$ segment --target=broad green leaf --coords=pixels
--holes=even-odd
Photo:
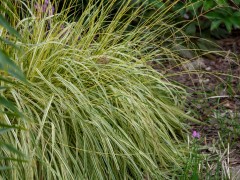
[[[221,14],[217,12],[210,12],[208,13],[204,16],[211,20],[222,20],[223,18],[222,14]]]
[[[231,16],[233,17],[229,18],[230,21],[233,26],[240,28],[240,17]]]
[[[178,53],[179,51],[180,56],[182,56],[182,57],[190,59],[194,57],[193,51],[191,51],[186,47],[182,45],[178,44],[177,44],[173,47]]]
[[[234,0],[234,2],[236,5],[240,5],[240,0]]]
[[[232,26],[233,24],[231,22],[230,18],[228,18],[224,20],[224,25],[225,23],[226,29],[227,29],[230,34],[232,30]]]
[[[13,28],[10,26],[10,25],[0,13],[0,25],[7,29],[9,32],[11,34],[17,37],[18,38],[20,38],[20,36],[18,32]]]
[[[15,115],[21,116],[22,116],[22,115],[15,106],[14,103],[13,103],[5,98],[1,96],[0,97],[0,104],[3,105],[15,113],[17,114]]]
[[[191,23],[187,26],[185,30],[187,34],[192,35],[194,35],[196,32],[196,25],[194,21],[193,23]]]
[[[5,148],[12,152],[13,153],[17,154],[18,155],[23,156],[25,155],[10,144],[8,144],[4,142],[0,142],[0,147]]]
[[[196,11],[197,13],[198,8],[200,8],[203,4],[203,2],[201,1],[196,1],[198,2],[194,2],[187,7],[186,9],[187,11],[191,11],[195,13]]]
[[[7,72],[14,77],[24,82],[26,82],[26,79],[24,75],[15,63],[7,56],[5,52],[0,49],[0,70],[3,70]]]
[[[218,46],[216,44],[208,42],[210,41],[206,39],[199,38],[196,43],[197,43],[198,47],[204,50],[213,51],[219,51],[220,50]]]
[[[203,9],[206,11],[214,7],[215,6],[215,2],[212,0],[207,0],[205,1],[204,1],[203,5]]]
[[[222,22],[222,20],[215,20],[217,21],[212,21],[210,29],[211,31],[217,29]]]
[[[12,11],[10,11],[4,7],[0,4],[0,10],[5,14],[3,15],[7,14],[8,17],[11,18],[13,17],[12,13],[10,12]],[[10,7],[9,4],[6,6]],[[6,1],[5,0],[5,2],[6,2]]]
[[[227,5],[228,7],[228,3],[227,0],[215,0],[215,2],[219,5]]]
[[[233,13],[233,16],[236,17],[240,17],[240,11],[237,11]]]
[[[185,16],[183,15],[187,12],[186,11],[184,7],[184,4],[182,2],[178,2],[173,8],[173,11],[178,12],[181,16]]]

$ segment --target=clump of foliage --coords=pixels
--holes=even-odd
[[[185,32],[190,35],[201,35],[206,36],[211,35],[218,38],[223,37],[232,32],[233,29],[240,29],[240,20],[239,22],[240,14],[239,10],[240,0],[214,0],[210,1],[196,0],[180,0],[176,1],[174,5],[170,11],[167,11],[170,13],[177,12],[178,16],[175,16],[174,21],[182,26],[186,26],[185,28]],[[165,8],[166,4],[173,3],[170,1],[165,1],[149,0],[149,3],[151,3],[157,8]]]
[[[158,14],[165,19],[169,18],[169,20],[175,22],[180,27],[184,27],[185,32],[189,35],[194,35],[206,37],[210,35],[217,38],[225,37],[235,29],[240,29],[240,20],[239,22],[240,15],[239,11],[240,1],[238,0],[214,0],[210,1],[198,0],[179,0],[175,1],[169,0],[131,0],[132,9],[128,11],[127,15],[132,16],[132,12],[137,8],[141,8],[145,12],[144,17],[140,18],[137,15],[134,20],[135,21],[134,25],[136,25],[142,20],[150,16],[157,11],[162,11]],[[75,20],[78,19],[81,14],[81,11],[76,12],[76,9],[84,9],[87,7],[88,1],[82,0],[75,1],[74,6],[70,8],[72,13],[75,12]],[[124,0],[120,1],[115,1],[111,14],[115,14],[125,1]],[[58,12],[64,11],[64,4],[69,3],[74,1],[70,0],[68,1],[60,1],[60,3],[54,3],[59,5],[57,7]],[[108,1],[105,0],[102,2],[107,5]],[[91,2],[99,4],[97,0]],[[151,6],[151,8],[147,7]]]
[[[233,29],[240,29],[240,20],[239,22],[240,14],[239,10],[240,0],[214,0],[210,1],[198,0],[179,0],[175,1],[167,0],[138,0],[132,2],[135,2],[135,7],[138,7],[142,6],[143,8],[151,5],[152,8],[147,10],[145,14],[145,18],[149,16],[157,10],[162,10],[163,17],[175,22],[180,27],[185,27],[185,31],[188,35],[207,36],[211,35],[215,37],[220,38],[225,36],[232,32]]]
[[[17,31],[9,25],[4,16],[7,12],[5,8],[1,8],[0,15],[0,29],[1,33],[0,36],[2,36],[2,31],[4,30],[8,32],[7,38],[0,37],[1,48],[0,49],[0,92],[1,92],[0,97],[0,115],[1,119],[8,116],[14,118],[12,119],[18,120],[23,117],[22,113],[18,110],[12,101],[5,97],[4,93],[8,90],[13,86],[18,87],[20,81],[27,83],[25,77],[19,67],[15,64],[11,58],[4,50],[6,46],[12,48],[16,48],[15,44],[8,39],[14,39],[13,37],[20,39],[20,37]],[[5,140],[1,137],[6,137],[8,132],[14,129],[22,130],[23,128],[17,125],[13,124],[7,120],[4,122],[0,121],[0,132],[1,136],[0,143],[0,157],[1,163],[0,168],[0,172],[11,169],[11,166],[7,166],[5,162],[14,161],[20,162],[24,162],[23,158],[24,154],[14,147],[14,142],[10,142]],[[8,154],[13,154],[12,156]]]
[[[233,1],[225,0],[206,1],[192,0],[186,0],[188,1],[183,1],[178,4],[174,9],[182,8],[180,12],[181,16],[191,21],[191,22],[186,28],[186,33],[195,35],[198,31],[198,33],[205,32],[209,33],[209,29],[212,36],[219,37],[223,37],[227,34],[232,32],[232,29],[240,28],[240,20],[239,22],[240,14],[239,10],[240,0],[231,0]],[[185,3],[188,3],[188,8],[183,8],[185,5],[186,7]]]
[[[166,41],[169,45],[172,37],[170,32],[175,32],[174,27],[166,24],[158,13],[153,14],[136,27],[129,31],[132,21],[137,17],[141,18],[144,14],[141,7],[137,8],[130,17],[125,15],[134,7],[131,1],[126,1],[112,17],[112,10],[116,1],[110,1],[106,4],[100,0],[96,6],[91,0],[82,12],[77,22],[69,22],[67,12],[53,14],[52,3],[48,1],[47,7],[43,9],[44,1],[33,1],[29,3],[24,1],[16,3],[25,9],[24,18],[17,13],[13,14],[14,19],[11,23],[16,27],[23,39],[18,45],[21,51],[7,47],[4,49],[10,54],[14,54],[17,63],[26,75],[31,86],[17,86],[5,92],[5,96],[15,102],[29,121],[17,122],[9,115],[4,116],[3,120],[26,127],[27,131],[12,130],[7,136],[2,137],[3,141],[14,142],[17,148],[29,157],[29,161],[25,163],[6,162],[6,165],[15,166],[14,170],[1,173],[2,178],[14,179],[121,179],[166,178],[171,176],[177,169],[181,170],[187,147],[184,141],[185,134],[187,130],[186,119],[190,119],[183,110],[186,93],[183,89],[168,82],[161,73],[157,72],[147,65],[147,62],[157,57],[165,57],[174,60],[180,57],[166,47],[162,46]],[[3,37],[8,35],[7,31],[3,31]],[[5,151],[1,153],[10,156]],[[12,10],[13,13],[20,10]],[[111,21],[108,21],[111,14]]]

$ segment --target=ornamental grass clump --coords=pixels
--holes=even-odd
[[[0,138],[11,143],[28,157],[28,162],[18,162],[6,161],[0,162],[14,169],[0,173],[3,178],[16,179],[119,179],[168,178],[176,168],[181,168],[182,159],[187,148],[184,142],[184,138],[187,127],[184,122],[189,117],[183,112],[185,91],[181,88],[168,82],[161,73],[157,72],[148,66],[146,62],[162,54],[173,58],[177,56],[162,45],[158,38],[161,31],[163,35],[174,27],[169,27],[156,15],[129,31],[129,27],[134,18],[141,15],[141,7],[135,10],[132,16],[127,18],[126,14],[130,9],[130,0],[120,8],[111,21],[107,21],[114,2],[103,5],[102,1],[96,6],[90,2],[76,22],[68,22],[64,12],[52,15],[37,11],[33,3],[25,5],[29,15],[21,20],[16,13],[14,17],[15,26],[22,37],[22,42],[17,42],[19,50],[7,48],[8,53],[13,54],[17,64],[21,67],[31,85],[13,86],[11,90],[5,92],[4,95],[16,103],[18,108],[25,116],[25,120],[17,121],[7,114],[2,118],[5,123],[22,125],[27,131],[14,130]],[[2,150],[1,154],[9,156],[15,156],[8,152]],[[2,34],[7,36],[6,31]],[[36,2],[40,6],[40,2]]]

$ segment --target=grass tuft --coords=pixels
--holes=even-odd
[[[165,43],[161,39],[174,28],[166,24],[154,14],[148,20],[141,23],[130,31],[131,24],[135,17],[142,17],[141,6],[136,10],[130,18],[125,17],[131,6],[130,1],[121,7],[109,23],[109,19],[114,2],[104,5],[101,0],[98,6],[90,3],[76,22],[68,22],[65,15],[61,13],[53,15],[38,13],[30,3],[28,9],[29,15],[23,19],[14,14],[16,25],[24,42],[17,42],[21,50],[5,49],[10,53],[15,55],[16,62],[22,69],[31,85],[15,87],[5,93],[6,97],[15,101],[18,107],[25,115],[27,120],[18,123],[28,129],[26,131],[14,130],[1,138],[5,141],[11,142],[22,152],[29,157],[28,163],[6,161],[2,163],[15,169],[2,172],[2,177],[13,179],[114,179],[142,179],[148,177],[157,179],[170,177],[171,173],[182,166],[182,160],[188,147],[184,142],[184,138],[187,131],[186,119],[192,119],[183,112],[184,104],[185,90],[168,82],[161,73],[157,72],[147,65],[147,62],[158,56],[164,55],[173,59],[179,56],[163,45]],[[17,121],[6,115],[3,119],[9,124],[13,124]],[[165,42],[170,43],[171,36]],[[8,151],[1,154],[9,155]]]

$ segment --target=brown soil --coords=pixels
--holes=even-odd
[[[226,55],[224,57],[216,56],[210,59],[204,57],[196,59],[190,62],[184,63],[184,65],[178,65],[174,67],[173,65],[168,65],[164,69],[165,74],[169,77],[169,80],[182,85],[185,86],[190,95],[188,99],[188,109],[192,109],[196,118],[205,123],[204,125],[191,123],[192,130],[195,130],[201,133],[201,136],[204,140],[204,145],[208,145],[219,141],[219,132],[223,130],[226,134],[222,138],[231,143],[231,153],[229,154],[230,166],[240,166],[240,132],[236,133],[236,132],[233,133],[234,129],[240,130],[240,67],[238,59],[240,52],[240,37],[235,38],[230,38],[217,41],[217,42],[223,49],[227,51]],[[157,62],[152,62],[152,67],[159,71],[163,71],[162,67],[158,66]],[[226,120],[222,123],[219,123],[221,119]],[[232,134],[237,134],[237,136],[232,136]],[[230,54],[235,52],[235,55]]]

